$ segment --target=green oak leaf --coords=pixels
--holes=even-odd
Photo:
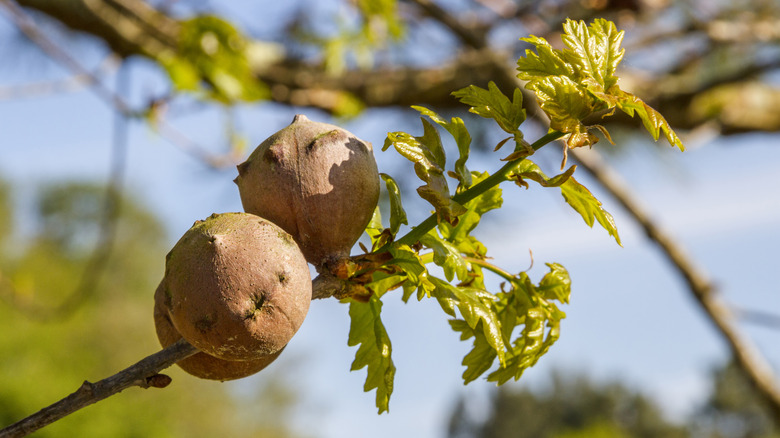
[[[417,188],[419,196],[433,205],[440,219],[450,222],[465,211],[461,205],[451,199],[450,192],[444,172],[445,159],[439,136],[435,129],[428,127],[430,123],[422,119],[425,132],[422,137],[416,137],[404,132],[388,132],[383,149],[384,151],[391,145],[403,156],[414,163],[415,174],[426,184]]]
[[[453,331],[461,331],[461,341],[474,337],[473,346],[472,350],[465,355],[461,363],[467,368],[462,375],[465,385],[477,379],[491,368],[497,356],[495,349],[489,344],[482,328],[482,322],[480,321],[474,330],[463,320],[455,319],[449,321]]]
[[[483,324],[481,328],[487,342],[496,353],[500,362],[504,364],[505,352],[506,348],[504,342],[499,321],[494,306],[495,296],[485,291],[474,288],[454,286],[443,280],[431,276],[430,280],[435,286],[433,294],[439,302],[443,310],[451,316],[456,317],[454,310],[456,307],[470,328],[476,330],[480,320]]]
[[[482,117],[494,119],[505,133],[513,134],[519,132],[518,128],[526,120],[526,112],[523,106],[521,90],[515,87],[512,100],[511,100],[501,92],[493,81],[488,82],[488,90],[474,85],[456,91],[451,94],[463,103],[472,107],[468,110]]]
[[[469,156],[471,140],[471,137],[462,119],[458,117],[454,117],[448,122],[432,110],[426,108],[421,106],[413,106],[411,107],[446,129],[455,140],[459,152],[459,156],[454,165],[454,176],[461,182],[462,186],[467,187],[472,185],[470,174],[466,166],[466,162]]]
[[[466,212],[459,216],[459,222],[454,226],[448,223],[442,222],[437,225],[443,239],[453,244],[461,253],[480,258],[484,258],[487,249],[475,238],[470,234],[480,222],[482,215],[491,210],[500,208],[503,202],[501,189],[497,184],[481,194],[464,205]],[[472,178],[475,185],[488,177],[489,173],[472,171]]]
[[[555,300],[568,305],[571,289],[571,280],[567,270],[559,264],[555,263],[545,263],[551,269],[541,280],[537,289],[546,300]]]
[[[668,142],[677,147],[683,152],[684,146],[681,140],[663,116],[639,98],[629,93],[621,91],[619,94],[620,98],[617,102],[617,107],[627,114],[632,117],[636,114],[642,121],[646,129],[653,137],[657,141],[662,131]]]
[[[589,190],[578,182],[572,175],[577,166],[571,166],[567,171],[549,179],[535,163],[527,159],[519,163],[509,176],[519,184],[527,188],[526,178],[532,180],[545,187],[559,187],[566,202],[582,216],[588,226],[592,227],[596,221],[615,239],[617,243],[621,244],[616,225],[612,216],[602,206],[601,202],[593,196]]]
[[[389,197],[390,205],[390,229],[393,235],[397,235],[401,224],[409,225],[408,224],[407,216],[402,204],[400,190],[395,180],[389,175],[384,173],[380,173],[381,178],[384,180]]]
[[[615,239],[618,244],[622,246],[614,219],[607,211],[603,209],[601,202],[584,186],[578,182],[574,177],[570,177],[560,186],[562,195],[567,203],[582,216],[588,226],[592,227],[594,223],[594,219]]]
[[[463,282],[468,276],[469,265],[462,257],[459,250],[451,243],[441,238],[438,234],[434,228],[420,239],[420,243],[433,250],[433,262],[444,270],[445,277],[448,281],[452,281],[456,277]]]
[[[367,392],[376,389],[376,405],[380,413],[389,411],[389,400],[393,390],[394,377],[396,369],[391,358],[392,348],[389,338],[380,317],[383,302],[373,294],[367,303],[358,302],[353,300],[349,302],[349,314],[351,322],[348,338],[348,346],[359,346],[356,355],[351,367],[351,372],[367,367],[367,376],[363,391]]]
[[[542,172],[539,166],[529,159],[525,159],[519,163],[517,167],[511,172],[510,177],[516,181],[519,186],[528,187],[524,179],[529,179],[534,181],[545,187],[559,187],[567,181],[572,175],[576,169],[576,166],[572,166],[562,174],[549,178]]]
[[[566,142],[569,148],[589,146],[599,140],[591,130],[595,127],[583,125],[582,121],[588,117],[600,114],[610,115],[616,107],[630,116],[638,115],[655,140],[663,133],[671,145],[684,149],[682,142],[662,116],[637,97],[619,88],[616,71],[625,51],[620,47],[624,34],[609,20],[597,19],[587,26],[584,21],[567,20],[563,26],[562,39],[566,47],[562,50],[554,49],[545,39],[535,36],[520,39],[533,45],[536,51],[526,50],[525,56],[518,59],[518,78],[528,81],[525,87],[534,92],[541,107],[550,118],[551,128],[569,135]],[[602,127],[598,127],[603,133],[609,138],[608,132]]]

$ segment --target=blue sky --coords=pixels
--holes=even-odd
[[[527,190],[504,184],[505,209],[491,214],[477,231],[498,265],[515,272],[529,267],[529,248],[534,253],[533,279],[541,277],[545,262],[559,262],[568,268],[573,280],[573,293],[559,343],[515,385],[542,386],[552,369],[588,373],[599,379],[620,378],[654,396],[672,416],[680,416],[708,391],[708,370],[726,358],[727,349],[689,296],[685,286],[619,206],[581,172],[574,175],[594,192],[616,219],[623,243],[622,249],[601,228],[589,229],[554,190],[534,186]],[[776,251],[780,244],[780,185],[778,135],[754,134],[691,143],[684,154],[663,145],[661,154],[646,140],[632,140],[629,149],[610,159],[660,223],[667,227],[713,277],[729,303],[780,314],[780,289],[776,275],[780,262]],[[290,368],[307,408],[300,416],[299,428],[315,430],[322,437],[353,437],[442,436],[447,414],[460,392],[483,398],[492,385],[481,381],[462,387],[460,361],[470,346],[457,340],[435,301],[404,304],[388,295],[383,316],[393,344],[397,373],[390,414],[377,416],[372,393],[361,392],[366,371],[348,372],[355,350],[346,346],[348,326],[347,308],[333,300],[315,302],[301,330],[276,366]],[[0,174],[15,184],[22,202],[36,184],[63,178],[106,179],[109,167],[112,114],[88,89],[56,95],[0,101]],[[126,169],[128,188],[164,219],[172,244],[193,222],[215,212],[238,211],[242,208],[234,185],[235,169],[214,172],[138,123],[132,123]],[[378,151],[387,131],[421,131],[412,109],[405,112],[372,111],[345,126],[375,145],[380,171],[411,178],[413,170],[392,151]],[[295,110],[274,105],[260,105],[239,110],[240,126],[252,146],[291,121]],[[208,110],[175,119],[177,128],[213,151],[222,151],[224,114]],[[63,75],[56,67],[33,65],[16,69],[0,68],[0,88]],[[133,87],[136,97],[161,89],[160,75],[145,63],[133,63]],[[780,353],[775,347],[780,332],[743,324],[745,330],[778,369]],[[547,147],[536,160],[549,174],[557,170],[560,152]],[[6,22],[0,20],[0,52],[10,51]],[[238,390],[262,383],[262,374],[231,384]],[[475,156],[469,167],[478,170],[489,157]],[[311,120],[326,120],[322,113],[306,110]],[[410,220],[423,218],[425,212],[415,212]]]

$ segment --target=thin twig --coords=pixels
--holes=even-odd
[[[780,329],[780,315],[769,312],[732,306],[732,309],[735,315],[738,319],[747,323],[773,329]]]
[[[12,100],[29,98],[46,95],[78,91],[89,86],[91,82],[90,75],[79,74],[76,74],[64,79],[40,82],[16,84],[13,85],[0,87],[0,100]],[[115,56],[112,55],[107,57],[95,70],[92,74],[97,77],[102,76],[116,70],[118,64]]]
[[[0,6],[4,7],[14,24],[26,37],[43,50],[46,54],[79,77],[83,78],[95,94],[127,118],[143,118],[145,110],[136,111],[120,96],[104,85],[96,75],[83,66],[74,58],[38,29],[37,25],[29,15],[12,0],[0,0]],[[225,158],[211,153],[205,148],[184,136],[163,120],[156,120],[158,134],[175,146],[211,167],[219,169],[236,163],[232,158]]]
[[[138,386],[143,388],[167,386],[170,381],[166,378],[159,377],[160,371],[171,366],[175,363],[192,355],[199,351],[185,340],[182,339],[162,350],[145,358],[133,365],[109,377],[94,383],[85,381],[75,392],[55,403],[5,428],[0,431],[0,438],[15,438],[27,435],[72,413],[122,391],[132,386]]]
[[[729,346],[737,362],[746,373],[757,391],[768,404],[778,421],[780,421],[780,387],[770,365],[748,337],[743,335],[736,324],[734,315],[722,299],[707,272],[696,264],[676,238],[656,222],[651,219],[650,215],[638,201],[638,197],[629,191],[627,183],[593,150],[583,153],[573,149],[570,153],[580,162],[580,167],[588,172],[609,192],[642,227],[649,239],[657,244],[685,281],[691,294]]]

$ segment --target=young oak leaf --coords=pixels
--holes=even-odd
[[[624,35],[624,31],[618,31],[614,23],[604,19],[596,19],[589,26],[582,21],[567,20],[564,24],[562,38],[567,48],[563,50],[554,49],[544,38],[534,36],[520,39],[534,45],[536,53],[528,49],[525,56],[518,59],[518,77],[528,81],[526,88],[535,92],[541,107],[551,119],[551,128],[570,135],[566,142],[569,148],[593,145],[598,138],[582,122],[586,117],[603,113],[608,114],[617,107],[630,116],[638,115],[645,127],[657,141],[662,131],[670,144],[684,150],[683,144],[662,116],[633,94],[622,91],[618,86],[617,68],[624,55],[624,49],[620,48]]]
[[[579,183],[572,175],[577,166],[572,166],[565,172],[549,179],[534,162],[526,159],[520,163],[514,171],[510,174],[510,178],[515,179],[517,184],[527,188],[526,179],[530,179],[545,187],[559,187],[562,195],[567,203],[582,216],[588,226],[592,227],[596,220],[620,245],[621,243],[615,222],[611,214],[604,210],[600,201],[594,197],[590,191]]]
[[[545,263],[551,269],[541,280],[537,289],[544,299],[548,300],[556,300],[564,304],[568,304],[571,291],[571,279],[566,269],[561,265],[557,263]]]
[[[394,236],[398,233],[401,224],[409,225],[408,224],[407,216],[402,204],[400,190],[395,180],[389,175],[384,173],[380,173],[380,177],[384,180],[389,197],[390,205],[390,228],[391,232]]]
[[[420,137],[416,137],[404,132],[388,132],[383,149],[384,151],[391,145],[403,156],[414,163],[415,174],[426,184],[417,188],[418,195],[433,205],[440,218],[448,222],[453,222],[458,215],[462,214],[465,210],[461,205],[451,199],[448,184],[444,174],[445,156],[438,133],[432,125],[426,119],[421,119],[424,127],[424,134]]]
[[[565,316],[541,289],[554,278],[561,280],[568,278],[568,274],[562,266],[555,264],[548,264],[551,270],[543,279],[538,287],[533,284],[526,273],[521,273],[516,279],[511,282],[512,290],[501,295],[502,301],[500,306],[502,315],[508,313],[524,326],[522,332],[514,342],[511,351],[507,352],[507,358],[506,363],[488,376],[488,381],[495,381],[500,385],[511,379],[518,380],[526,369],[536,364],[539,360],[559,338],[560,332],[560,322]],[[558,292],[568,298],[570,291],[570,284],[563,281],[556,286],[562,288]],[[502,318],[503,323],[508,324],[507,318]]]
[[[618,65],[622,59],[625,51],[620,46],[624,35],[624,31],[617,31],[615,24],[604,19],[596,19],[589,27],[582,21],[567,20],[563,25],[564,31],[562,39],[568,48],[563,51],[564,58],[575,67],[576,74],[583,83],[594,83],[603,90],[608,90],[617,83],[618,78],[614,75]]]
[[[632,117],[636,114],[640,117],[646,129],[653,137],[657,141],[662,131],[666,138],[671,145],[676,146],[682,151],[684,151],[684,146],[681,140],[668,123],[663,116],[636,96],[621,90],[618,93],[619,99],[616,104],[622,111]]]
[[[349,301],[349,314],[351,322],[348,338],[348,346],[360,345],[350,370],[355,371],[367,366],[367,375],[364,387],[366,393],[376,388],[376,405],[380,414],[389,410],[389,400],[393,390],[394,377],[396,369],[391,358],[392,348],[389,338],[380,317],[382,305],[381,301],[376,295],[372,295],[367,303]]]
[[[465,287],[456,287],[443,280],[431,276],[430,280],[436,286],[433,292],[444,312],[455,318],[454,308],[457,308],[461,316],[472,329],[476,330],[479,323],[482,322],[481,328],[487,342],[496,353],[500,363],[504,364],[506,348],[502,334],[501,327],[494,305],[495,296],[487,292],[473,288]]]
[[[420,243],[433,250],[433,262],[444,270],[445,277],[448,281],[452,281],[456,276],[461,281],[467,280],[469,265],[461,255],[459,250],[451,243],[441,238],[438,234],[435,229],[420,238]]]
[[[498,293],[493,302],[501,329],[505,347],[510,346],[504,353],[505,358],[494,371],[488,375],[488,380],[502,384],[511,379],[519,379],[526,369],[534,365],[549,349],[560,336],[560,321],[565,317],[565,313],[559,310],[553,301],[567,302],[570,291],[570,284],[568,274],[560,264],[548,264],[550,270],[536,287],[526,273],[522,273],[510,282],[512,287],[511,291]],[[469,324],[466,320],[454,319],[449,321],[452,329],[459,333],[462,341],[474,338],[472,350],[464,357],[462,364],[467,367],[463,374],[464,383],[468,383],[478,378],[492,367],[498,354],[494,347],[489,343],[483,320],[479,320],[476,325]],[[523,326],[516,339],[510,343],[510,338],[518,326]]]
[[[428,117],[436,123],[445,128],[455,140],[459,152],[459,156],[454,165],[454,175],[461,183],[464,187],[468,187],[472,185],[470,174],[466,166],[466,162],[469,156],[470,149],[471,137],[462,119],[458,117],[454,117],[448,122],[432,110],[426,108],[421,106],[412,106],[413,109]]]
[[[476,329],[472,329],[465,321],[458,319],[449,320],[452,330],[461,332],[461,340],[465,340],[474,337],[472,350],[465,355],[461,363],[467,368],[462,375],[465,385],[478,378],[492,367],[497,355],[496,351],[488,343],[481,326],[482,322],[479,322]]]
[[[603,209],[601,202],[584,186],[577,182],[574,177],[569,177],[567,181],[560,186],[561,192],[566,202],[576,211],[582,216],[588,226],[592,227],[594,223],[594,219],[615,239],[618,244],[622,246],[614,219],[607,211]]]
[[[474,85],[456,91],[451,94],[463,103],[470,106],[469,111],[482,117],[494,119],[498,124],[501,129],[510,134],[514,134],[521,131],[517,129],[526,120],[526,112],[522,104],[522,92],[517,88],[514,89],[513,96],[511,102],[499,89],[493,81],[488,82],[488,90]]]
[[[456,246],[461,253],[480,258],[484,257],[485,247],[469,234],[479,225],[482,215],[491,210],[500,208],[503,202],[501,189],[497,184],[468,202],[464,206],[467,211],[460,216],[458,223],[454,226],[445,222],[438,224],[439,231],[444,239]],[[476,185],[488,177],[489,173],[472,171],[472,179]]]

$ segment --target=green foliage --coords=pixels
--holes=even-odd
[[[501,129],[510,134],[522,134],[518,127],[526,120],[526,112],[522,105],[522,94],[519,89],[515,89],[511,101],[500,91],[494,82],[490,81],[488,90],[472,85],[452,93],[453,96],[457,98],[463,103],[471,107],[469,111],[485,118],[494,119]]]
[[[554,374],[548,388],[541,391],[502,387],[493,393],[486,417],[474,421],[469,414],[470,403],[468,399],[462,398],[451,415],[448,437],[453,438],[573,438],[577,437],[642,438],[680,438],[688,436],[685,428],[669,423],[661,414],[660,408],[648,397],[629,388],[619,382],[601,383],[594,382],[585,377],[560,372]],[[482,405],[480,411],[486,408]]]
[[[209,97],[224,103],[232,103],[238,101],[254,101],[268,98],[269,94],[267,87],[254,76],[247,55],[247,39],[227,21],[213,15],[204,15],[181,22],[178,46],[178,50],[175,54],[165,53],[159,57],[159,61],[167,71],[175,87],[180,90],[189,91],[199,91],[205,88]]]
[[[610,213],[603,209],[601,202],[596,199],[589,190],[578,182],[571,176],[577,166],[572,166],[565,172],[552,178],[548,178],[535,163],[529,160],[523,160],[510,176],[521,186],[528,187],[524,179],[530,179],[537,182],[544,187],[559,187],[564,198],[569,205],[582,216],[588,226],[592,227],[596,221],[620,244],[620,240],[614,220]]]
[[[516,145],[501,168],[493,173],[467,170],[471,136],[462,119],[454,116],[449,122],[428,108],[412,107],[422,114],[423,134],[417,137],[405,132],[388,132],[382,151],[392,147],[413,164],[416,175],[425,183],[416,192],[434,207],[434,213],[400,238],[396,238],[402,224],[408,223],[395,180],[383,174],[390,197],[390,227],[384,228],[378,208],[366,230],[371,239],[373,253],[361,256],[346,270],[348,279],[355,285],[350,304],[351,327],[349,345],[360,345],[352,370],[369,367],[365,390],[377,389],[377,403],[380,413],[387,410],[395,369],[392,364],[390,342],[380,318],[381,300],[389,290],[401,289],[403,301],[435,298],[461,340],[472,340],[472,348],[463,359],[465,384],[487,374],[487,380],[500,384],[520,378],[525,370],[537,363],[559,338],[564,312],[557,306],[568,303],[572,284],[565,267],[548,262],[549,271],[535,284],[525,272],[512,274],[488,262],[487,248],[472,234],[486,212],[502,207],[501,182],[510,180],[527,189],[529,179],[544,187],[558,187],[566,202],[592,227],[597,222],[620,244],[615,221],[594,196],[572,176],[576,166],[550,178],[528,157],[541,147],[567,134],[569,147],[592,145],[597,139],[581,121],[595,113],[617,108],[640,116],[656,139],[662,130],[673,144],[682,145],[663,119],[636,97],[619,90],[615,71],[624,53],[620,46],[622,35],[610,21],[597,20],[589,26],[569,20],[564,26],[566,50],[556,50],[540,37],[525,38],[538,49],[518,61],[521,79],[525,79],[551,121],[552,131],[532,144],[525,141],[520,128],[526,117],[519,88],[514,90],[511,100],[490,81],[487,90],[473,85],[452,93],[475,114],[494,120],[501,130],[511,135],[498,144],[496,150],[511,139]],[[448,171],[445,148],[435,124],[445,129],[454,140],[458,153],[453,169]],[[503,279],[500,292],[487,291],[484,273],[494,273]],[[446,177],[458,180],[456,194],[451,194]],[[595,126],[607,135],[606,128]]]
[[[403,156],[414,163],[415,174],[426,184],[417,188],[418,194],[435,208],[437,216],[446,221],[451,221],[466,210],[462,206],[451,198],[450,192],[444,169],[446,158],[439,134],[432,124],[422,117],[424,132],[422,136],[416,137],[404,132],[392,132],[388,134],[382,150],[387,150],[391,145]],[[464,137],[460,136],[461,142],[465,142]]]
[[[107,188],[90,184],[58,182],[43,188],[29,217],[38,225],[31,236],[12,236],[19,245],[0,253],[0,276],[4,280],[0,289],[0,344],[0,375],[4,376],[0,393],[0,425],[6,426],[71,393],[86,379],[93,381],[109,376],[159,349],[152,318],[152,294],[162,275],[162,265],[168,241],[159,220],[144,207],[126,195],[120,198],[120,214],[116,227],[116,251],[112,252],[96,290],[69,317],[41,320],[49,313],[35,310],[54,308],[79,284],[90,254],[62,237],[67,230],[76,230],[80,235],[93,236],[100,223],[99,209]],[[164,372],[174,379],[166,390],[129,390],[54,423],[36,432],[35,437],[180,437],[184,436],[287,437],[293,436],[283,423],[294,400],[288,389],[280,386],[258,390],[260,399],[275,400],[274,404],[246,404],[229,392],[231,385],[197,379],[174,367]],[[192,415],[193,412],[209,412],[209,415]],[[265,372],[275,372],[272,365]]]
[[[388,336],[380,317],[382,303],[377,295],[372,295],[367,303],[352,301],[349,306],[349,313],[351,320],[348,342],[349,346],[360,345],[351,367],[352,372],[367,366],[367,377],[364,387],[364,391],[377,390],[376,397],[376,405],[381,413],[389,410],[389,398],[392,393],[395,370],[391,357],[392,347]]]
[[[740,367],[735,362],[731,361],[714,369],[711,374],[712,383],[711,392],[703,405],[694,414],[691,420],[695,435],[716,438],[732,437],[737,438],[775,438],[780,437],[780,419],[775,416],[771,407],[756,390]]]
[[[541,107],[550,118],[551,128],[568,134],[567,144],[570,148],[595,144],[597,137],[590,131],[595,127],[602,130],[608,136],[603,128],[597,126],[585,126],[582,122],[585,118],[597,112],[612,112],[616,107],[632,117],[637,114],[655,140],[663,132],[670,144],[684,150],[683,144],[663,117],[639,98],[618,88],[616,70],[625,52],[620,47],[623,37],[623,31],[618,31],[612,22],[602,19],[596,19],[588,26],[582,21],[567,20],[564,24],[562,39],[567,48],[562,50],[554,49],[545,39],[534,36],[520,39],[534,45],[536,53],[527,49],[526,55],[518,60],[518,77],[527,81],[526,87],[535,93]]]
[[[403,208],[400,190],[397,184],[393,178],[387,174],[381,173],[380,176],[385,182],[386,188],[389,195],[390,209],[390,231],[393,236],[398,233],[401,224],[409,225],[405,210]],[[378,225],[381,226],[381,221]]]

